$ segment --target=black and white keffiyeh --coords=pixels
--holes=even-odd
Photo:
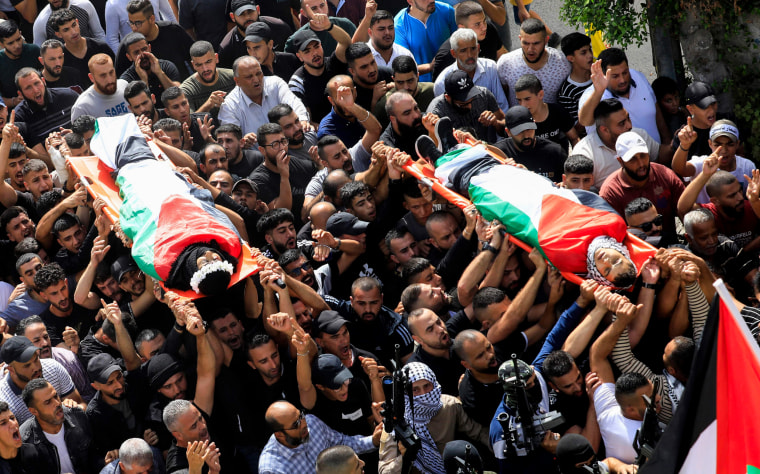
[[[432,370],[425,364],[418,362],[411,362],[404,367],[409,369],[408,375],[411,383],[424,379],[430,381],[434,386],[433,390],[423,395],[414,396],[413,414],[410,406],[408,395],[405,395],[405,411],[404,416],[406,420],[413,428],[422,441],[422,446],[413,464],[421,473],[440,474],[445,473],[443,459],[429,431],[427,426],[431,419],[439,412],[443,405],[441,399],[442,390]]]
[[[588,277],[606,286],[612,287],[616,286],[613,283],[606,279],[596,267],[595,258],[596,251],[602,248],[612,249],[620,252],[635,266],[631,260],[629,251],[626,246],[609,236],[598,236],[592,240],[587,250],[587,263]]]

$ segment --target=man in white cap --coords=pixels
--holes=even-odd
[[[606,179],[600,191],[599,195],[609,203],[618,214],[623,215],[627,204],[638,197],[644,197],[648,199],[655,205],[657,212],[663,216],[663,236],[675,233],[675,224],[674,219],[677,214],[677,202],[684,190],[684,185],[675,173],[663,165],[656,163],[650,163],[649,149],[643,138],[633,131],[621,134],[616,141],[617,160],[622,167]]]

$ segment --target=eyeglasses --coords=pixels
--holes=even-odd
[[[645,232],[647,232],[651,231],[653,226],[661,226],[663,222],[663,215],[659,214],[651,221],[642,223],[636,227],[642,228],[641,229]]]
[[[293,424],[290,428],[284,428],[280,431],[283,431],[299,429],[301,424],[304,420],[305,418],[305,414],[303,410],[301,410],[298,418]]]
[[[136,28],[140,28],[143,24],[147,22],[147,20],[140,20],[134,21],[128,20],[129,25],[134,27]]]
[[[267,147],[271,147],[274,151],[276,151],[280,150],[283,146],[287,146],[289,142],[287,138],[282,139],[263,146]]]
[[[307,272],[312,268],[310,263],[307,261],[302,265],[292,269],[288,271],[288,274],[293,277],[298,277],[303,272]]]

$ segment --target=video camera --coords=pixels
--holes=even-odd
[[[654,387],[651,400],[647,395],[642,395],[647,405],[641,426],[634,437],[633,446],[637,454],[635,463],[639,466],[643,466],[646,462],[653,454],[654,450],[662,435],[664,429],[660,424],[658,420],[656,408],[656,395],[659,391],[661,382],[659,378],[654,378],[653,383]]]
[[[414,430],[406,421],[404,417],[405,405],[404,393],[408,395],[410,406],[410,412],[414,413],[412,385],[408,375],[408,368],[402,370],[400,360],[400,345],[396,344],[392,376],[385,376],[382,381],[385,398],[382,414],[384,418],[384,430],[388,433],[394,433],[396,440],[401,442],[407,451],[403,454],[402,474],[408,473],[411,469],[412,463],[421,447],[421,440]]]

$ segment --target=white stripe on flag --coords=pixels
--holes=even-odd
[[[678,474],[692,474],[696,473],[707,474],[711,474],[716,473],[717,465],[717,420],[714,420],[700,435],[692,446]]]
[[[140,130],[134,115],[130,114],[114,117],[103,117],[97,119],[98,131],[93,137],[90,145],[92,153],[100,159],[104,163],[112,169],[116,169],[115,160],[116,147],[121,143],[125,142],[127,137],[132,136],[143,137],[142,132]]]

